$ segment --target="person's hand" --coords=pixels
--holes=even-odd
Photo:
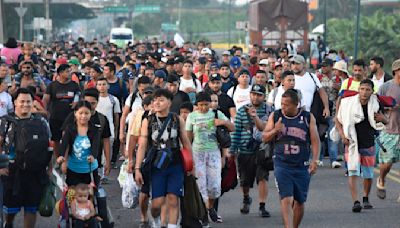
[[[0,169],[0,176],[8,176],[9,170],[8,168],[2,168],[4,169]]]
[[[275,124],[274,128],[278,133],[281,132],[284,127],[285,127],[283,123],[282,122],[282,118],[281,116]]]
[[[104,171],[106,176],[108,176],[110,173],[111,168],[109,167],[111,167],[109,163],[106,163],[104,166]]]
[[[142,175],[140,169],[135,169],[135,182],[140,186],[142,186],[144,183]]]
[[[64,160],[64,162],[62,162],[61,166],[61,170],[63,174],[66,174],[67,172],[67,164]]]
[[[94,161],[94,157],[91,155],[90,154],[87,158],[87,159],[89,163],[93,163]]]
[[[349,139],[345,138],[347,137],[342,137],[342,141],[344,145],[348,146],[350,143]]]
[[[247,110],[247,112],[252,119],[253,117],[253,119],[257,117],[257,112],[255,107],[249,107]]]
[[[127,167],[127,172],[129,173],[133,173],[134,169],[134,167],[132,166],[134,166],[133,162],[129,161]]]
[[[214,119],[214,123],[216,127],[219,126],[224,126],[225,124],[225,120],[219,119]]]
[[[59,165],[60,164],[64,162],[65,162],[65,158],[63,156],[59,156],[56,161]]]
[[[375,113],[374,116],[375,121],[384,123],[386,120],[385,116],[381,113]]]
[[[309,171],[308,169],[310,175],[314,175],[316,173],[317,169],[317,163],[316,161],[312,161],[309,167]]]
[[[197,91],[195,89],[191,87],[188,87],[184,89],[184,92],[188,93],[195,92]]]
[[[328,107],[324,108],[323,112],[323,116],[326,118],[330,116],[330,112]]]

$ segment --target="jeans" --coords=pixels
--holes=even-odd
[[[324,145],[321,146],[322,149],[320,155],[320,160],[322,160],[324,156],[324,153],[326,145],[328,146],[328,150],[330,161],[331,163],[337,160],[339,142],[335,142],[330,139],[330,134],[329,134],[331,130],[335,125],[335,121],[334,121],[333,117],[329,117],[328,120],[328,126],[327,137],[325,138],[325,142],[320,142]]]

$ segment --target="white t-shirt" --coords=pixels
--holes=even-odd
[[[112,96],[107,96],[105,97],[99,96],[99,99],[98,104],[96,108],[96,111],[102,114],[107,117],[108,121],[109,121],[109,125],[111,133],[111,138],[114,138],[114,128],[115,130],[114,121],[114,113],[121,113],[121,110],[119,101],[116,97],[111,95]],[[111,99],[113,99],[115,103],[114,105],[112,104]]]
[[[384,76],[380,77],[382,78],[378,80],[377,78],[376,80],[376,75],[374,74],[372,78],[372,82],[373,80],[374,84],[377,88],[379,91],[379,89],[384,83],[384,78],[385,74],[382,75]]]
[[[304,76],[295,75],[295,89],[297,89],[301,91],[302,97],[301,102],[301,106],[305,107],[306,111],[310,111],[311,103],[312,105],[314,92],[316,89],[315,83],[319,88],[321,88],[321,84],[319,80],[316,76],[317,75],[307,72],[303,75]],[[314,84],[314,82],[310,75],[314,78],[315,82]]]
[[[9,113],[13,112],[13,104],[12,99],[10,94],[4,91],[0,93],[0,117],[7,115]]]
[[[282,96],[284,92],[283,86],[279,86],[277,89],[276,93],[275,90],[275,89],[270,92],[268,98],[267,102],[274,105],[274,109],[276,110],[281,109],[281,102]],[[275,101],[274,98],[274,94],[275,96]]]
[[[239,108],[247,104],[251,103],[250,96],[251,87],[249,86],[248,88],[244,89],[240,88],[240,87],[238,84],[236,87],[235,93],[233,94],[233,89],[234,91],[235,86],[230,88],[227,93],[227,95],[231,97],[233,100],[235,104],[236,108],[236,110],[239,110]],[[233,95],[232,97],[232,93]]]
[[[182,76],[180,79],[180,83],[179,90],[183,91],[187,88],[189,87],[195,89],[196,89],[196,93],[201,92],[202,90],[201,83],[198,79],[194,79],[196,80],[196,86],[194,83],[193,79],[184,79]]]
[[[135,113],[137,109],[141,109],[142,107],[142,99],[138,92],[137,94],[136,92],[136,97],[132,105],[132,107],[130,113],[127,115],[125,123],[126,122],[128,124],[132,114]],[[131,107],[131,102],[133,94],[132,92],[127,98],[125,102],[125,106]]]

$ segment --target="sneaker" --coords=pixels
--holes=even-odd
[[[259,213],[260,217],[270,217],[271,216],[269,212],[263,207],[259,209]]]
[[[321,161],[317,161],[317,165],[320,167],[323,167],[324,166],[323,161],[319,160]]]
[[[386,197],[386,191],[385,187],[381,184],[380,178],[378,177],[376,182],[377,192],[377,197],[381,199],[385,199]]]
[[[217,219],[218,217],[217,222],[218,223],[223,223],[223,220],[221,216],[219,215],[217,215]],[[399,199],[400,199],[400,198],[399,197]]]
[[[150,223],[149,225],[149,221],[141,221],[139,225],[139,228],[151,228]]]
[[[118,169],[118,166],[116,162],[111,162],[111,165],[112,169]]]
[[[352,206],[352,210],[354,213],[358,213],[361,212],[362,208],[361,203],[359,201],[355,201],[353,207]]]
[[[331,164],[331,167],[335,169],[338,168],[342,167],[341,166],[341,163],[337,161],[333,161]]]
[[[339,162],[344,161],[344,159],[343,155],[338,155],[337,160]]]
[[[373,207],[370,203],[369,201],[364,201],[363,204],[363,208],[366,209],[372,209]]]
[[[250,206],[252,202],[252,198],[250,197],[246,198],[243,199],[242,208],[240,210],[241,213],[244,214],[248,214],[250,210]]]
[[[213,222],[217,222],[218,220],[218,216],[216,210],[213,208],[209,208],[211,209],[208,209],[209,216],[210,218]]]
[[[160,228],[161,226],[161,221],[160,217],[156,217],[158,218],[154,218],[152,225],[152,228]]]
[[[348,177],[348,170],[346,170],[345,173],[345,177]]]
[[[105,176],[100,179],[101,184],[108,184],[109,182],[109,181],[108,177]]]

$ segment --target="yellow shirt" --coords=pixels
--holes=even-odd
[[[353,79],[351,84],[349,88],[348,89],[348,85],[349,79],[345,79],[347,80],[343,81],[342,86],[341,84],[340,92],[343,90],[357,91],[357,93],[360,85],[360,81],[356,81]],[[374,93],[377,93],[378,91],[378,86],[375,85],[375,82],[374,85]]]

